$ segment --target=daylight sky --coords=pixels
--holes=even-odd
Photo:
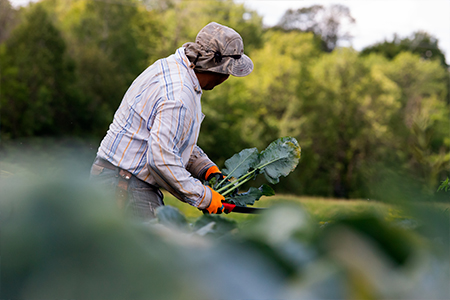
[[[351,31],[353,38],[351,46],[358,50],[375,43],[384,41],[386,39],[391,41],[395,32],[402,38],[409,37],[414,31],[423,30],[439,39],[439,45],[441,49],[447,57],[447,63],[450,63],[450,0],[313,0],[235,0],[236,2],[243,3],[250,9],[255,10],[262,16],[264,24],[270,26],[275,25],[279,20],[286,10],[290,8],[294,9],[319,4],[326,6],[332,4],[342,4],[350,8],[350,12],[357,22]],[[31,0],[10,0],[14,6],[25,5]],[[193,2],[200,1],[209,1],[207,0],[184,0]]]
[[[386,40],[391,41],[395,32],[402,38],[410,36],[414,31],[423,30],[439,39],[439,46],[447,57],[447,63],[450,63],[450,0],[330,0],[239,0],[236,2],[244,3],[249,8],[257,11],[264,18],[263,22],[267,25],[271,26],[276,24],[280,19],[286,10],[290,8],[294,9],[319,4],[326,6],[333,4],[341,4],[349,7],[351,15],[354,17],[356,22],[351,32],[353,36],[352,45],[357,51],[369,45]]]

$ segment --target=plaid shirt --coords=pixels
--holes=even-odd
[[[157,61],[136,78],[126,93],[117,111],[106,135],[102,141],[96,155],[123,169],[127,170],[140,179],[158,187],[163,187],[180,200],[202,209],[208,207],[212,197],[211,191],[203,185],[197,178],[203,174],[214,164],[200,148],[196,145],[202,120],[204,116],[201,111],[201,101],[202,90],[197,79],[182,46],[173,55]]]

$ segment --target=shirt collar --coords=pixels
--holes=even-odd
[[[191,67],[191,63],[187,57],[185,53],[185,47],[181,47],[177,49],[176,54],[175,56],[177,61],[181,63],[188,71],[188,73],[192,81],[193,86],[195,91],[199,94],[201,94],[202,90],[199,82],[197,76],[196,76],[194,71]]]

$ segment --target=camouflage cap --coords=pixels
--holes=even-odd
[[[197,71],[206,71],[224,74],[230,74],[234,76],[241,77],[246,76],[252,72],[253,68],[253,62],[248,56],[244,54],[244,47],[242,38],[236,31],[226,26],[213,22],[205,26],[197,35],[195,43],[187,43],[183,45],[186,54],[192,63],[192,67]]]

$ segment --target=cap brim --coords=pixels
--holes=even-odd
[[[228,70],[229,74],[230,74],[237,77],[243,77],[249,75],[253,70],[253,63],[252,61],[247,55],[243,54],[240,59],[232,59],[232,64],[231,62],[228,66]]]

